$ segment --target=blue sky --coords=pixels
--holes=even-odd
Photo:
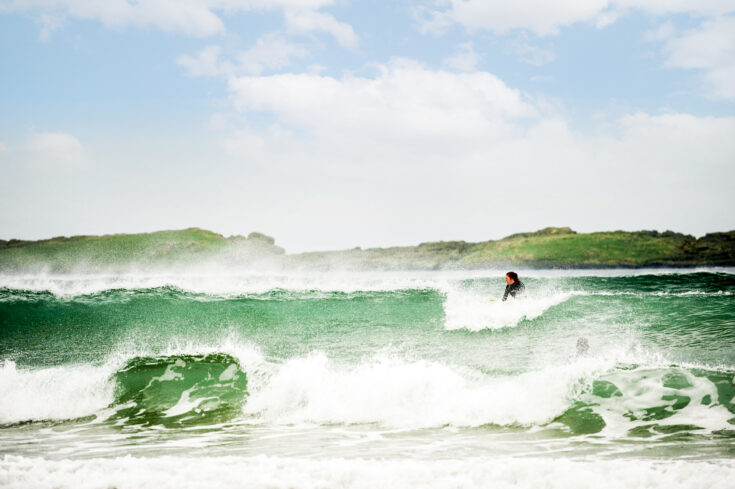
[[[372,2],[316,0],[197,0],[184,4],[166,1],[0,0],[0,238],[39,238],[61,235],[148,231],[200,226],[230,235],[258,230],[273,235],[288,251],[411,244],[438,239],[486,240],[550,225],[569,225],[580,231],[619,229],[671,229],[696,235],[735,228],[733,180],[735,173],[735,4],[729,1],[531,0],[508,3],[476,0]]]

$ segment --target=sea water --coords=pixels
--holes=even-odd
[[[0,486],[15,488],[156,488],[241,487],[246,488],[559,487],[735,488],[735,275],[732,269],[696,270],[526,271],[520,274],[528,291],[523,299],[490,301],[503,293],[505,271],[274,273],[219,271],[61,275],[0,275]],[[576,349],[579,337],[587,339],[587,351]]]

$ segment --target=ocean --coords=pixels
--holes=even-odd
[[[260,273],[218,270],[50,275],[0,275],[0,486],[11,488],[511,488],[735,488],[735,269],[691,270],[520,270],[527,292],[524,298],[499,302],[488,298],[503,295],[505,270],[413,272]]]

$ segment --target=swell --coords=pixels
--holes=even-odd
[[[422,298],[440,293],[436,290],[429,288],[376,291],[366,290],[348,292],[342,291],[328,291],[317,289],[291,290],[278,288],[261,292],[252,292],[225,294],[219,294],[188,291],[171,285],[158,287],[134,289],[108,289],[97,292],[74,295],[59,295],[47,290],[36,290],[0,288],[0,303],[28,302],[105,304],[110,303],[123,303],[141,299],[207,302],[214,301],[270,301],[274,302],[300,300],[318,301],[323,300],[380,300],[388,298]]]
[[[339,362],[319,353],[272,363],[253,353],[239,357],[214,348],[210,352],[140,355],[103,365],[73,365],[42,369],[20,369],[7,360],[0,369],[0,423],[6,426],[29,421],[78,419],[88,417],[117,426],[157,426],[175,428],[234,421],[256,424],[278,425],[319,424],[373,424],[396,428],[479,427],[490,425],[556,430],[568,436],[594,434],[611,438],[652,438],[676,435],[733,437],[732,425],[735,421],[735,368],[678,365],[642,359],[637,364],[624,355],[601,358],[582,356],[563,363],[511,374],[492,373],[439,361],[417,360],[379,354],[355,364]]]
[[[572,288],[578,288],[590,293],[609,292],[618,293],[675,295],[692,294],[716,294],[727,293],[731,294],[735,292],[735,275],[731,273],[717,272],[695,272],[693,273],[650,274],[612,277],[569,277],[565,282]]]
[[[0,296],[14,294],[33,298],[33,292],[47,292],[59,298],[92,297],[105,297],[106,292],[119,295],[125,292],[169,294],[198,300],[209,297],[213,299],[248,297],[276,298],[289,294],[319,297],[320,293],[354,295],[376,292],[390,292],[432,290],[443,292],[450,288],[483,288],[497,295],[503,290],[502,271],[487,271],[483,273],[390,273],[372,274],[367,272],[346,274],[328,273],[309,275],[182,275],[176,274],[150,275],[136,274],[104,275],[16,275],[0,274]],[[530,271],[521,275],[538,288],[560,287],[567,291],[634,293],[638,294],[657,293],[670,294],[735,292],[735,273],[697,271],[685,273],[644,273],[629,275],[581,275],[558,273],[551,271]]]

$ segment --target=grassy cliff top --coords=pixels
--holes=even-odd
[[[134,266],[147,267],[210,263],[229,266],[248,265],[266,262],[270,265],[287,268],[311,268],[323,270],[340,268],[391,269],[484,268],[502,266],[541,267],[614,267],[735,265],[735,231],[709,234],[700,238],[673,232],[641,231],[633,232],[623,231],[578,233],[567,227],[550,227],[535,232],[517,233],[498,240],[473,243],[462,241],[444,241],[423,243],[409,247],[378,248],[285,255],[283,249],[275,245],[274,239],[261,233],[226,238],[220,234],[197,228],[149,233],[88,236],[58,237],[40,241],[0,240],[0,271],[43,270],[55,271],[96,270]]]
[[[498,240],[473,243],[462,241],[444,241],[423,243],[414,247],[378,248],[362,250],[305,253],[289,257],[295,265],[305,264],[318,268],[338,268],[342,266],[385,269],[415,268],[420,269],[459,268],[483,268],[499,266],[588,268],[593,267],[695,266],[700,265],[713,265],[728,266],[735,265],[735,231],[709,234],[699,239],[675,232],[639,231],[633,232],[623,231],[578,233],[567,227],[550,227],[535,232],[517,233]]]
[[[149,266],[225,258],[231,261],[253,260],[258,257],[284,254],[283,248],[275,246],[273,238],[259,233],[251,233],[248,237],[238,236],[227,238],[220,234],[197,228],[190,228],[182,230],[162,231],[147,233],[88,236],[57,237],[40,241],[0,240],[0,270],[9,270],[43,268],[53,271],[65,271],[73,269],[96,269],[130,265]]]

